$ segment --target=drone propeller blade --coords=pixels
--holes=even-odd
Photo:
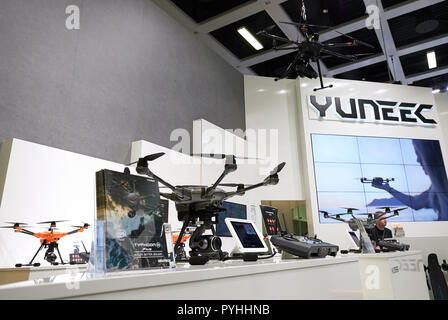
[[[350,55],[346,55],[336,52],[331,51],[324,48],[322,48],[321,51],[322,52],[335,57],[351,61],[355,61],[356,59],[356,57]]]
[[[325,29],[332,28],[331,26],[318,25],[312,24],[302,23],[292,22],[288,22],[280,21],[280,23],[294,25],[298,27],[310,27],[321,28]]]
[[[0,228],[15,228],[17,227],[11,226],[0,226]]]
[[[51,223],[66,222],[70,220],[53,220],[51,221],[37,222],[37,224],[44,224]]]
[[[148,155],[142,158],[141,159],[145,161],[153,161],[166,154],[163,152],[159,152],[161,153],[156,153]],[[129,166],[138,163],[138,159],[137,161],[132,162],[128,164],[125,165]]]
[[[249,184],[245,184],[239,183],[241,184],[235,183],[221,183],[223,184],[218,184],[218,186],[234,187],[241,187],[239,186],[247,187],[252,185]]]
[[[270,175],[274,175],[279,173],[284,167],[286,163],[287,162],[283,162],[281,163],[270,172]]]
[[[164,155],[166,154],[163,152],[159,152],[161,153],[156,153],[148,155],[143,158],[146,161],[151,161],[155,160]]]
[[[386,213],[390,213],[392,211],[390,210],[396,208],[395,206],[391,206],[389,207],[385,206],[383,207],[376,207],[376,209],[381,210],[385,210]]]
[[[192,156],[204,157],[218,159],[224,159],[227,157],[232,157],[232,156],[236,159],[240,159],[255,160],[262,160],[264,159],[253,157],[247,157],[237,156],[233,155],[221,154],[217,153],[217,154],[212,153],[206,154],[208,153],[203,153],[199,154],[192,154]]]
[[[352,40],[358,43],[359,44],[375,49],[375,46],[372,45],[368,43],[357,39],[353,37],[343,33],[336,30],[334,30],[335,32]]]
[[[274,24],[262,30],[266,31],[270,31],[274,29],[276,29],[274,28],[278,26],[275,24]]]
[[[16,224],[19,225],[29,225],[27,223],[17,222],[4,222],[6,223],[16,225]]]
[[[271,39],[274,41],[279,41],[291,44],[300,44],[300,42],[299,42],[282,37],[271,34],[267,32],[265,31],[267,30],[262,30],[258,32],[257,31],[256,35],[260,35]]]
[[[376,53],[359,53],[357,54],[353,54],[350,56],[359,57],[374,55]]]
[[[330,26],[319,25],[303,23],[289,22],[279,22],[282,23],[287,24],[294,25],[298,27],[312,27],[316,28],[329,29],[334,28]],[[371,48],[375,48],[376,47],[368,43],[357,39],[353,37],[336,30],[331,30],[333,31],[354,41],[355,41],[360,44]]]

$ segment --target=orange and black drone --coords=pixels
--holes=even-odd
[[[50,221],[40,222],[36,224],[50,224],[49,230],[42,232],[37,232],[35,233],[26,229],[22,228],[22,226],[26,226],[29,224],[17,222],[4,222],[13,225],[11,226],[1,226],[0,228],[10,228],[14,229],[14,232],[18,232],[33,236],[40,239],[41,244],[39,248],[31,260],[28,264],[16,264],[15,267],[30,266],[40,266],[40,263],[33,263],[34,260],[39,252],[43,248],[47,249],[45,253],[44,259],[53,265],[57,265],[60,263],[56,262],[57,257],[54,251],[56,249],[62,264],[65,264],[61,256],[60,252],[58,248],[58,241],[65,236],[77,233],[82,232],[90,226],[88,223],[85,223],[81,226],[71,226],[77,229],[67,232],[56,232],[53,230],[57,230],[56,225],[57,222],[64,222],[68,220],[61,220],[57,221]]]

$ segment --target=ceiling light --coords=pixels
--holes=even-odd
[[[428,67],[430,69],[436,68],[437,66],[436,56],[435,51],[431,51],[427,53]]]
[[[237,30],[240,35],[244,37],[244,39],[250,43],[256,50],[259,50],[263,48],[262,44],[244,27],[242,27]]]
[[[440,89],[436,89],[432,90],[432,92],[433,94],[440,93]]]

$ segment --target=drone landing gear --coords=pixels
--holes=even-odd
[[[29,266],[33,266],[36,267],[40,266],[40,263],[34,263],[33,265],[33,262],[35,258],[40,251],[44,246],[44,243],[42,243],[37,251],[31,260],[28,264],[20,264],[20,263],[15,265],[15,267]]]
[[[56,249],[58,253],[62,265],[66,264],[63,261],[62,257],[58,248],[58,244],[57,243],[53,243],[47,244],[45,241],[44,243],[42,243],[37,251],[31,260],[28,264],[16,264],[15,267],[29,266],[33,266],[36,267],[40,266],[40,263],[33,263],[34,260],[42,248],[46,247],[48,245],[48,248],[45,254],[45,255],[44,259],[53,265],[57,265],[60,264],[54,260],[58,259],[54,253],[54,249]]]
[[[320,63],[319,59],[316,60],[317,64],[319,76],[320,83],[321,87],[319,88],[314,88],[313,91],[315,92],[324,89],[328,88],[332,88],[334,86],[331,84],[327,86],[324,86],[322,76]]]

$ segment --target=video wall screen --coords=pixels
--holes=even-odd
[[[319,210],[327,211],[331,214],[347,212],[344,208],[350,207],[359,209],[355,213],[375,213],[379,207],[408,207],[399,212],[399,216],[393,217],[388,221],[448,221],[448,182],[439,141],[431,140],[333,135],[319,134],[311,134],[317,198]],[[322,213],[319,214],[320,223],[338,223],[338,221],[324,218]]]
[[[247,209],[246,205],[224,201],[222,207],[227,210],[223,212],[218,212],[218,222],[216,225],[216,235],[223,237],[230,237],[232,236],[225,222],[225,218],[230,217],[228,218],[247,219]]]

